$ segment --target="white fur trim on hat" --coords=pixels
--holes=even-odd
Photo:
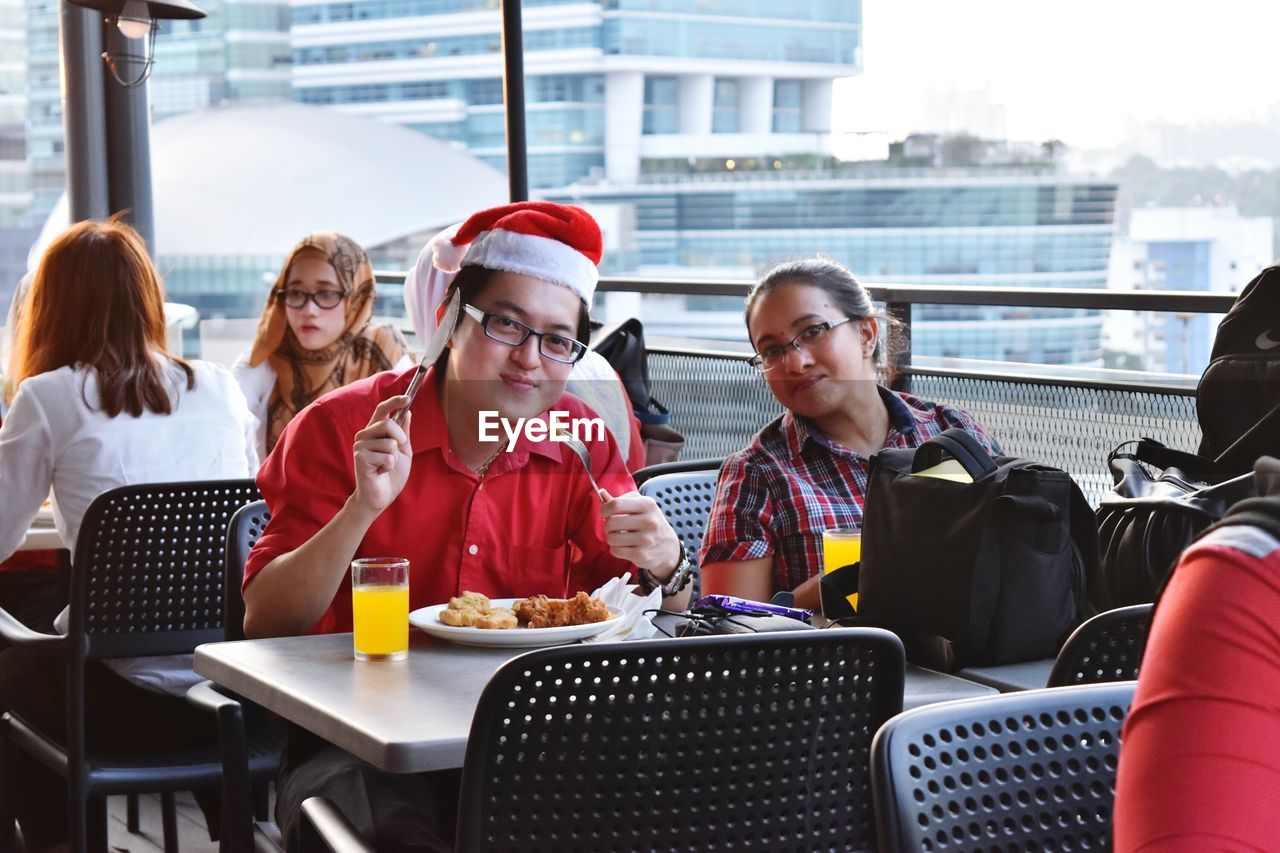
[[[439,270],[446,273],[457,273],[460,269],[467,247],[455,245],[452,241],[463,223],[456,223],[437,234],[431,239],[432,255],[432,263]]]
[[[567,287],[576,292],[589,306],[598,280],[598,269],[591,259],[566,243],[550,238],[499,229],[481,232],[468,247],[462,265],[475,265],[527,275]]]

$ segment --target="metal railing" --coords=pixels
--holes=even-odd
[[[897,353],[898,386],[919,397],[964,408],[1000,443],[1006,454],[1034,459],[1070,472],[1094,506],[1111,485],[1106,456],[1119,443],[1147,435],[1178,449],[1195,451],[1201,434],[1196,417],[1194,377],[1112,370],[922,358],[914,361],[908,345]],[[686,437],[684,458],[721,457],[745,447],[755,433],[783,411],[740,348],[703,341],[692,345],[649,345],[649,369],[655,397],[672,411],[672,425]],[[972,305],[1225,314],[1235,299],[1231,294],[1149,291],[975,287],[965,288],[925,285],[872,284],[867,290],[909,329],[914,305]],[[600,280],[601,292],[745,297],[751,284],[733,281],[679,281],[615,277]],[[381,272],[378,281],[398,285],[404,276]]]

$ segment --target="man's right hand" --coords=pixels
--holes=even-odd
[[[412,449],[409,437],[412,414],[406,411],[403,426],[396,424],[391,416],[409,404],[409,398],[403,394],[383,401],[376,407],[368,425],[356,434],[353,450],[356,488],[352,499],[362,509],[376,514],[385,509],[399,495],[408,479],[412,460]]]

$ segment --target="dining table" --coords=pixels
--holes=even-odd
[[[56,550],[66,547],[54,524],[52,509],[46,506],[40,509],[28,529],[26,534],[16,550],[21,551],[48,550]]]
[[[356,662],[350,633],[244,640],[204,644],[195,650],[194,669],[200,675],[386,771],[410,773],[462,767],[474,712],[481,694],[493,673],[503,664],[530,649],[502,647],[473,647],[451,643],[413,630],[407,659],[400,661]],[[904,710],[936,702],[996,694],[996,688],[908,664],[905,673]]]

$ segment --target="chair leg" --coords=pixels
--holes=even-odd
[[[106,797],[102,796],[96,796],[88,799],[84,813],[87,848],[92,853],[105,853],[108,849],[108,831]]]
[[[126,823],[129,834],[139,834],[139,813],[138,796],[135,794],[128,794],[126,800]]]
[[[9,766],[9,754],[13,748],[1,734],[0,737],[0,853],[16,853],[15,820],[12,794],[13,788]]]
[[[174,796],[172,792],[163,792],[161,798],[164,853],[178,853],[179,848],[177,830]]]
[[[269,782],[266,780],[259,780],[253,783],[252,792],[252,806],[255,818],[258,820],[268,820],[272,818],[269,812]]]

